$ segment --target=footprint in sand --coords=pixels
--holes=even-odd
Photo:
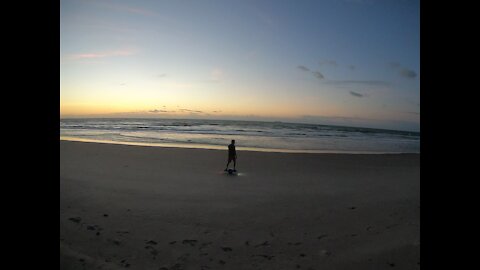
[[[329,236],[325,234],[321,235],[316,238],[319,240],[323,238]]]
[[[127,261],[126,259],[125,259],[121,261],[121,265],[122,263],[124,267],[129,267],[130,265]]]
[[[183,262],[185,262],[190,255],[189,253],[185,253],[187,254],[181,255],[181,256],[176,259],[179,260]]]
[[[177,263],[175,264],[169,268],[165,267],[160,268],[160,270],[181,270],[183,269],[183,265],[179,263]]]
[[[232,251],[232,248],[228,247],[221,247],[223,251],[227,252]]]
[[[109,239],[108,241],[118,246],[119,244],[120,246],[121,242],[115,239]]]
[[[193,240],[192,238],[192,240],[186,239],[187,240],[183,240],[182,243],[183,244],[190,244],[191,246],[195,246],[195,245],[197,242],[197,240]]]
[[[75,222],[75,223],[79,223],[81,220],[81,218],[79,217],[75,217],[73,218],[69,218],[69,220]]]
[[[149,241],[145,243],[151,245],[157,245],[157,242],[156,242],[152,240]]]
[[[176,241],[169,242],[170,245],[172,245],[176,243],[178,241]]]
[[[389,229],[398,225],[399,224],[392,224],[387,226],[384,228]]]
[[[150,253],[155,256],[158,255],[158,252],[154,247],[150,246],[145,246],[145,249],[150,250]]]
[[[256,256],[266,258],[266,259],[270,260],[276,256],[272,255],[268,255],[260,254],[256,254],[258,255],[253,255],[251,256]]]
[[[263,243],[255,245],[254,247],[267,246],[269,246],[270,245],[268,241],[264,241]]]

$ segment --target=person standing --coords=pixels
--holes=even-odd
[[[236,172],[236,162],[237,156],[235,146],[235,140],[232,140],[230,145],[228,145],[228,160],[225,171],[229,170],[228,169],[228,167],[231,161],[233,161],[234,166],[234,170],[232,171]]]

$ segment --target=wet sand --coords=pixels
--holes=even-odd
[[[333,269],[419,269],[420,253],[420,183],[419,154],[360,155],[346,154],[317,154],[246,152],[238,152],[237,176],[228,175],[223,172],[227,157],[227,151],[102,144],[95,143],[60,141],[60,269]]]

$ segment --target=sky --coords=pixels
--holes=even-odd
[[[78,0],[60,0],[60,118],[83,117],[139,117],[225,119],[296,122],[355,126],[420,131],[420,26],[419,1],[401,0],[362,0],[272,1],[224,0],[170,1]]]

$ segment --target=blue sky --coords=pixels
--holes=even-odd
[[[419,54],[419,1],[336,0],[314,1],[121,1],[61,0],[61,117],[99,116],[166,117],[292,121],[413,130],[419,130],[420,91]]]

